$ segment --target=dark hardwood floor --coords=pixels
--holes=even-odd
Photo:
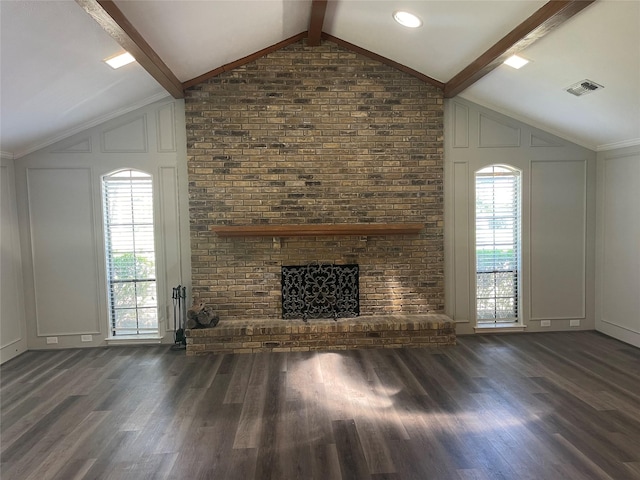
[[[119,347],[49,351],[30,351],[0,367],[1,397],[1,479],[65,479],[396,479],[640,479],[640,350],[594,332],[558,333],[458,337],[458,346],[439,349],[367,350],[330,353],[276,353],[188,357],[167,347]]]

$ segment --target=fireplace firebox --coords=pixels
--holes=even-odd
[[[355,264],[338,265],[313,263],[313,264],[294,266],[282,266],[282,315],[284,319],[301,319],[305,321],[311,318],[346,318],[359,316],[359,266]]]

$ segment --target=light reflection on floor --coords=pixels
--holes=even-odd
[[[309,358],[290,366],[289,375],[297,370],[317,369],[319,364],[325,386],[322,406],[331,418],[341,419],[349,417],[355,420],[380,421],[395,424],[399,421],[408,430],[416,431],[417,426],[434,431],[445,430],[450,433],[483,434],[496,429],[518,428],[539,417],[535,412],[516,412],[499,402],[494,402],[492,395],[485,393],[470,393],[465,402],[475,405],[473,409],[448,413],[442,409],[418,410],[415,405],[411,406],[398,400],[403,388],[399,380],[396,385],[384,384],[376,374],[374,369],[363,372],[356,363],[353,356],[332,352],[320,352]],[[309,401],[308,395],[318,394],[316,389],[299,388],[299,393]],[[429,391],[425,389],[425,394],[429,396]]]

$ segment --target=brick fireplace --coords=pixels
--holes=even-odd
[[[188,89],[185,97],[188,151],[193,295],[213,306],[222,320],[281,319],[281,269],[282,265],[331,264],[359,264],[360,315],[374,317],[442,313],[444,307],[443,248],[443,91],[396,69],[324,41],[320,47],[306,47],[303,40]],[[406,234],[337,234],[331,231],[316,236],[275,234],[226,236],[214,230],[221,227],[279,228],[318,225],[363,225],[420,224],[419,231]]]

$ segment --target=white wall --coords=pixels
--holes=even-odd
[[[599,152],[597,159],[597,229],[596,252],[596,329],[621,340],[640,347],[640,145],[623,149]]]
[[[173,315],[171,288],[180,284],[190,287],[190,268],[185,126],[183,101],[166,99],[117,118],[15,161],[15,172],[23,267],[28,349],[105,345],[109,330],[101,192],[101,177],[118,169],[132,168],[153,174],[154,186],[159,317],[160,331],[166,341],[172,341]],[[80,335],[92,335],[92,341],[82,343]],[[58,344],[47,344],[47,337],[56,337]]]
[[[522,170],[522,258],[521,317],[527,331],[549,331],[573,328],[594,329],[595,209],[595,153],[589,150],[457,97],[445,103],[445,296],[447,313],[457,322],[457,333],[472,333],[475,326],[475,260],[474,173],[489,164],[507,164]],[[570,327],[570,320],[580,320],[580,327]],[[550,320],[551,327],[541,327],[541,320]]]
[[[0,173],[0,276],[0,364],[26,351],[27,347],[25,310],[23,291],[23,285],[21,251],[19,237],[14,172],[14,161],[2,158]]]

